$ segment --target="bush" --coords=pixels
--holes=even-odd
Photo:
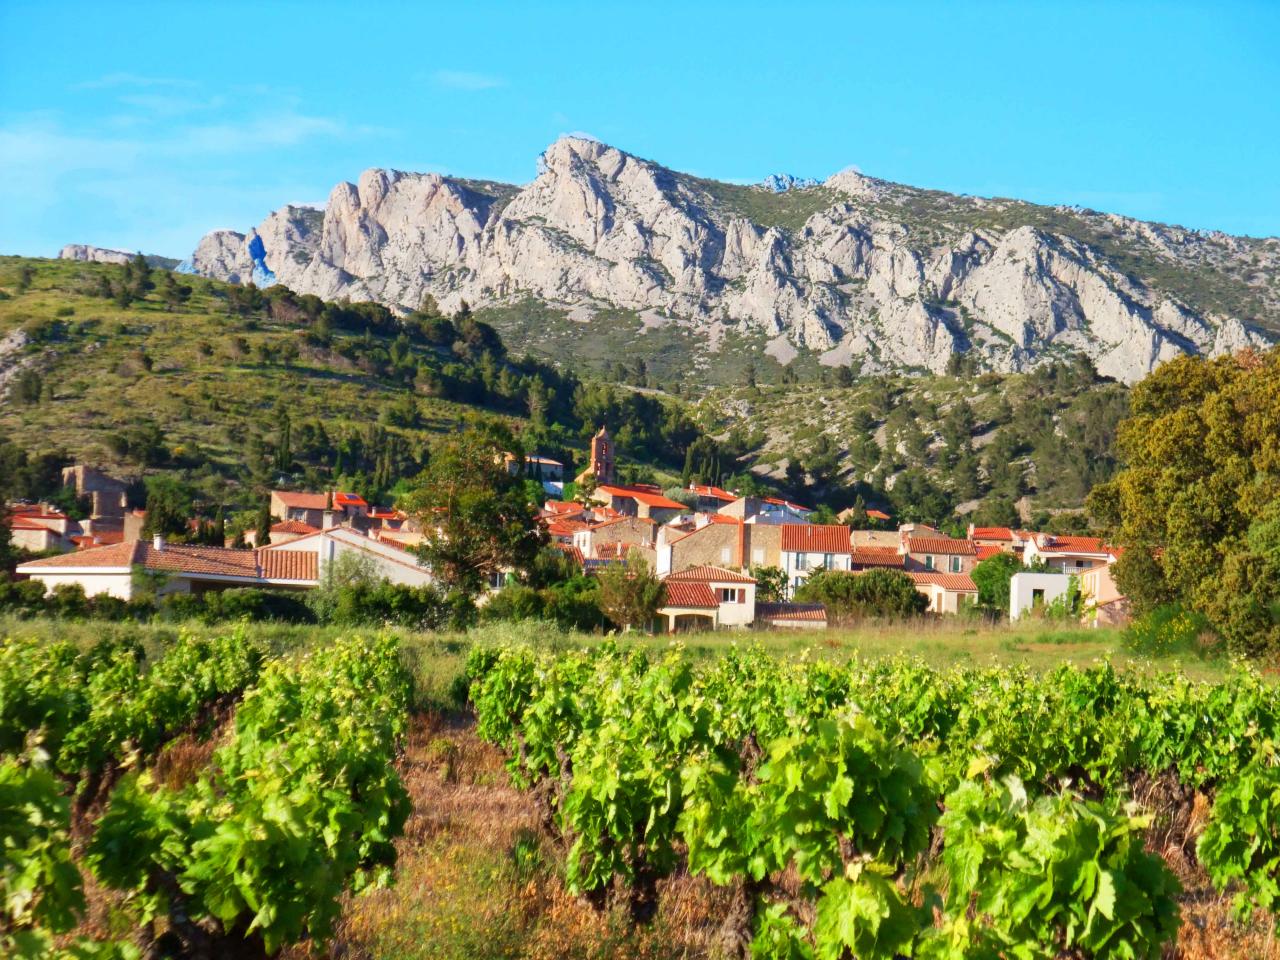
[[[1136,652],[1153,656],[1168,655],[1174,653],[1201,652],[1204,647],[1203,638],[1210,632],[1209,620],[1197,611],[1177,603],[1160,605],[1137,619],[1124,631],[1123,640],[1127,647]]]
[[[826,608],[829,620],[852,619],[871,617],[911,617],[923,614],[928,606],[928,598],[917,590],[911,578],[901,571],[885,569],[874,569],[863,573],[854,573],[839,571],[819,571],[814,573],[796,590],[795,601],[810,603],[822,603]]]

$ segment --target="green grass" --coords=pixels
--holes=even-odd
[[[670,636],[632,632],[618,637],[621,644],[642,646],[656,654],[674,648],[696,661],[711,662],[732,649],[756,645],[771,655],[788,659],[822,659],[841,663],[855,657],[875,660],[900,656],[920,658],[934,668],[1017,666],[1040,672],[1065,664],[1083,666],[1108,658],[1122,667],[1150,674],[1178,669],[1197,679],[1214,680],[1227,676],[1228,661],[1187,656],[1149,657],[1133,655],[1124,647],[1119,629],[1097,629],[1039,621],[987,624],[952,617],[903,622],[875,622],[823,630],[724,631]],[[466,633],[423,633],[396,629],[424,705],[449,706],[454,682],[461,674],[472,645],[494,646],[524,644],[546,651],[562,651],[601,643],[600,635],[565,633],[548,624],[530,621],[482,626]],[[0,636],[31,636],[51,640],[64,639],[87,647],[103,636],[135,637],[153,654],[183,631],[202,633],[224,632],[236,626],[168,623],[118,624],[0,617]],[[371,633],[375,630],[263,623],[247,625],[274,653],[287,654],[323,645],[349,633]]]

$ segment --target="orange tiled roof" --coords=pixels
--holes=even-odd
[[[553,543],[552,546],[564,552],[568,557],[579,565],[583,565],[584,559],[581,549],[571,544],[557,543]]]
[[[794,511],[804,513],[811,513],[810,508],[779,498],[765,497],[762,501],[774,505],[788,507]]]
[[[881,521],[888,521],[892,518],[886,513],[877,509],[867,509],[865,512],[867,517],[873,519]]]
[[[625,486],[609,485],[599,485],[596,489],[604,492],[614,497],[627,498],[633,499],[652,508],[687,510],[687,506],[652,491],[658,488],[642,489],[640,485]]]
[[[652,518],[636,517],[625,514],[621,514],[599,522],[591,526],[592,530],[627,521],[631,521],[648,524],[655,528],[658,524]]]
[[[780,548],[783,552],[850,553],[852,549],[851,535],[849,529],[842,525],[785,524],[781,528],[781,544]]]
[[[993,545],[982,545],[976,547],[976,556],[978,561],[984,560],[1001,553],[1005,551],[999,546]]]
[[[270,533],[277,533],[305,535],[316,532],[318,528],[312,526],[301,521],[293,520],[285,520],[274,524],[270,528]]]
[[[689,489],[698,495],[728,502],[738,499],[735,495],[721,488],[711,485],[690,484]]]
[[[546,525],[548,533],[552,536],[571,536],[580,530],[591,529],[591,525],[584,521],[573,519],[567,520],[553,520]]]
[[[262,577],[271,580],[287,580],[318,581],[318,554],[310,550],[255,550],[255,561],[259,567]]]
[[[140,566],[150,570],[222,577],[236,577],[250,579],[288,579],[317,580],[317,555],[308,551],[251,550],[183,544],[167,544],[160,550],[147,541],[131,541],[87,549],[21,564],[23,571],[65,568],[89,568],[112,569]]]
[[[975,527],[972,532],[971,538],[976,539],[991,539],[1012,541],[1014,538],[1013,531],[1007,527]]]
[[[315,510],[325,510],[328,505],[328,498],[326,494],[275,490],[272,494],[285,506],[289,508]]]
[[[549,500],[544,503],[544,508],[548,513],[556,515],[574,514],[584,512],[584,505],[571,501],[553,501]]]
[[[685,582],[717,582],[756,583],[755,579],[740,573],[723,568],[707,565],[692,567],[670,574],[665,578],[666,582],[676,581]]]
[[[965,540],[959,540],[947,537],[920,537],[908,536],[907,541],[907,550],[911,553],[967,555],[976,555],[976,547],[972,542]]]
[[[904,563],[903,557],[896,548],[880,546],[861,546],[852,548],[851,561],[854,565],[865,567],[902,567]]]
[[[672,582],[669,578],[664,584],[664,606],[695,608],[716,608],[719,604],[707,583],[690,582]]]
[[[821,604],[781,603],[758,603],[756,607],[756,618],[768,621],[804,621],[827,622],[825,607]]]
[[[947,590],[958,592],[977,592],[977,586],[968,574],[949,574],[945,573],[908,571],[907,575],[917,584],[930,584],[940,586]]]
[[[1103,553],[1109,552],[1103,545],[1102,538],[1062,535],[1042,535],[1037,541],[1037,548],[1042,552],[1051,553],[1060,552]]]

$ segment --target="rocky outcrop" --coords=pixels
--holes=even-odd
[[[67,244],[59,252],[58,259],[92,262],[123,264],[132,260],[134,255],[129,252],[81,244]]]
[[[1105,374],[1130,383],[1178,352],[1218,352],[1261,341],[1261,334],[1238,317],[1181,299],[1133,269],[1135,260],[1191,271],[1265,255],[1259,291],[1269,290],[1265,269],[1280,259],[1280,248],[1263,241],[1204,234],[1092,212],[917,191],[847,169],[817,186],[778,176],[755,188],[708,184],[590,139],[565,136],[543,153],[536,179],[520,189],[426,174],[374,169],[334,188],[324,211],[285,206],[247,234],[218,230],[203,238],[187,267],[197,273],[234,282],[277,282],[327,298],[371,299],[410,312],[429,294],[447,311],[465,300],[478,307],[530,296],[571,309],[607,306],[645,312],[708,331],[729,323],[873,369],[944,369],[956,352],[975,352],[986,369],[1013,370],[1062,353],[1084,353]],[[769,207],[802,202],[813,212],[798,226],[791,207]],[[1131,250],[1123,270],[1103,248]]]

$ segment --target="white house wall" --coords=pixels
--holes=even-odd
[[[1046,605],[1066,594],[1071,575],[1063,573],[1042,573],[1020,572],[1012,576],[1010,586],[1010,620],[1016,620],[1025,612],[1033,607],[1034,595],[1037,590],[1043,590],[1042,603]]]

